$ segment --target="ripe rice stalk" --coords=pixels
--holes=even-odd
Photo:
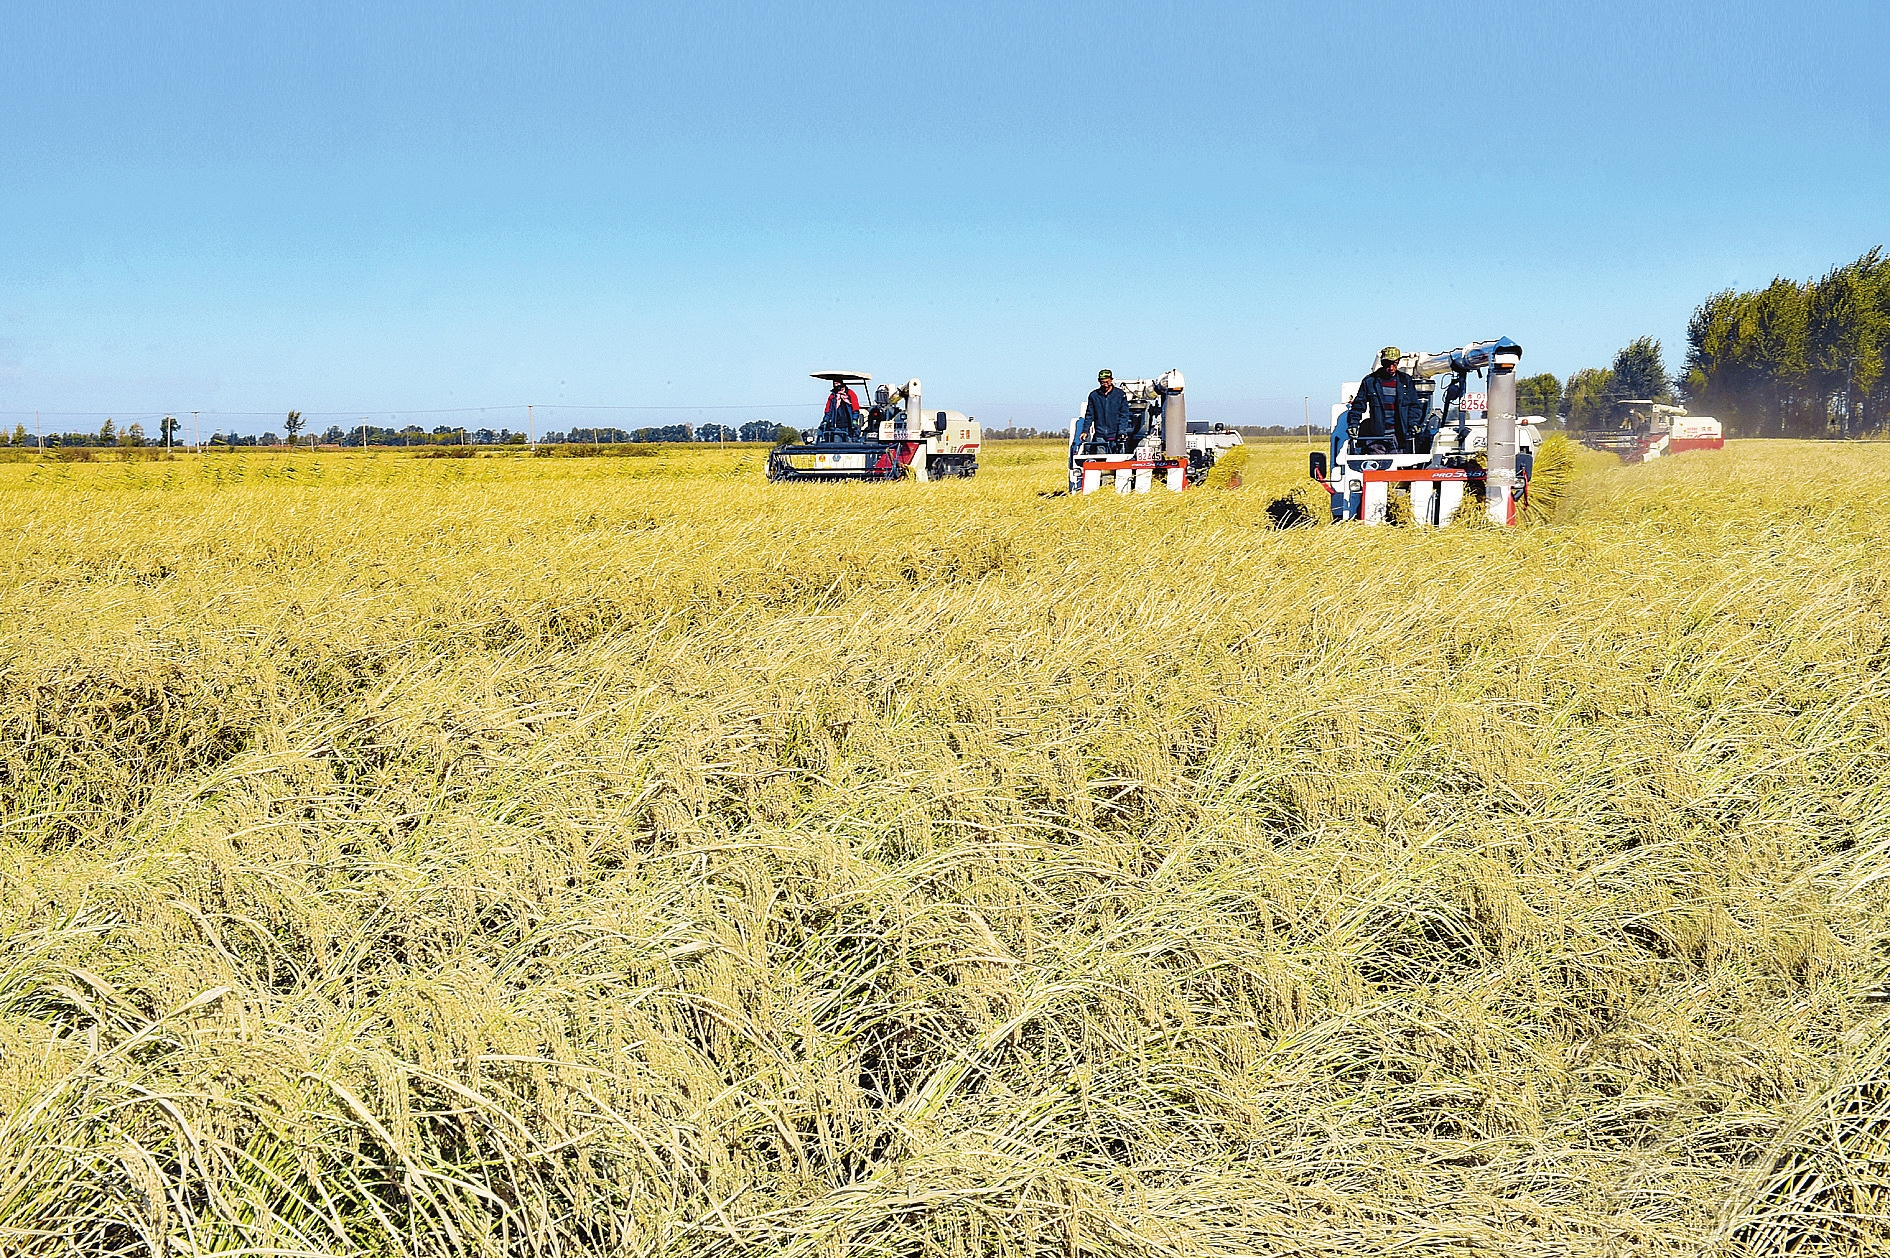
[[[1243,487],[1243,472],[1248,466],[1253,448],[1248,445],[1242,444],[1233,446],[1223,452],[1208,471],[1204,481],[1205,487],[1217,489],[1231,489]]]
[[[1059,498],[1061,446],[1000,443],[973,480],[806,490],[763,482],[757,451],[666,448],[630,458],[409,460],[393,454],[0,464],[6,600],[0,602],[0,1251],[10,1254],[631,1255],[1071,1255],[1680,1254],[1794,1236],[1881,1248],[1881,959],[1890,952],[1888,450],[1765,441],[1628,468],[1575,455],[1551,529],[1273,529],[1270,503],[1316,490],[1295,447],[1253,444],[1238,493]]]
[[[1849,1056],[1827,1086],[1807,1103],[1801,1116],[1777,1143],[1755,1188],[1738,1199],[1715,1239],[1729,1249],[1751,1256],[1820,1253],[1873,1253],[1890,1247],[1890,1023],[1884,1023]]]
[[[1557,433],[1548,436],[1536,450],[1523,504],[1523,518],[1527,523],[1538,524],[1550,522],[1568,491],[1570,483],[1575,473],[1576,446],[1565,434]]]

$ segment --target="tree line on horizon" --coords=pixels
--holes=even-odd
[[[1561,417],[1570,429],[1586,429],[1603,421],[1617,401],[1683,402],[1692,413],[1714,415],[1731,437],[1847,438],[1890,431],[1890,380],[1884,369],[1890,357],[1890,262],[1881,246],[1820,276],[1801,281],[1779,276],[1760,289],[1715,292],[1696,308],[1688,323],[1685,363],[1677,375],[1668,373],[1659,339],[1639,336],[1617,353],[1611,367],[1578,369],[1564,383],[1547,373],[1518,381],[1519,412]]]
[[[1883,370],[1890,355],[1890,264],[1880,246],[1820,277],[1800,282],[1780,276],[1758,290],[1716,292],[1697,308],[1688,326],[1688,350],[1683,387],[1689,401],[1711,410],[1741,436],[1857,436],[1884,430],[1890,387]]]
[[[286,438],[271,430],[255,436],[215,431],[202,443],[213,450],[294,445],[333,448],[419,448],[437,446],[518,446],[528,444],[525,432],[440,426],[428,430],[412,424],[402,428],[357,425],[346,429],[332,425],[323,433],[299,437],[300,423],[291,423]],[[672,425],[634,429],[590,428],[548,432],[537,441],[541,445],[606,445],[652,443],[778,443],[802,441],[801,431],[773,420],[758,420],[739,425]],[[137,421],[121,429],[108,418],[97,432],[55,432],[36,437],[19,424],[10,434],[0,429],[0,447],[59,449],[162,449],[166,443],[162,436],[151,438]],[[1063,439],[1067,432],[1018,426],[984,430],[988,440]],[[1302,426],[1245,426],[1233,429],[1248,438],[1297,436],[1306,430]],[[176,421],[166,418],[172,444],[181,447],[187,442],[177,434]],[[1323,425],[1313,425],[1315,435],[1330,431]]]
[[[215,449],[288,445],[339,447],[515,446],[528,444],[528,434],[507,429],[471,429],[440,425],[428,430],[414,424],[399,428],[370,425],[330,426],[324,433],[298,436],[304,426],[299,412],[290,411],[285,426],[286,438],[273,431],[251,436],[215,430],[202,444]],[[738,426],[684,424],[635,429],[595,428],[546,433],[537,444],[616,444],[658,442],[770,442],[799,439],[798,431],[766,419]],[[59,449],[163,448],[167,443],[178,447],[187,444],[174,418],[166,416],[157,437],[148,437],[141,423],[134,422],[121,429],[108,417],[97,432],[54,432],[36,436],[19,423],[10,434],[0,429],[0,447]]]

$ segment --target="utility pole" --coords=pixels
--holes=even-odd
[[[39,411],[36,408],[35,415],[35,435],[39,451],[43,456],[44,444]]]
[[[1307,445],[1310,448],[1312,444],[1310,436],[1310,424],[1309,395],[1303,395],[1305,429]]]
[[[535,455],[535,436],[534,409],[532,404],[528,404],[528,447]]]
[[[364,416],[362,422],[362,433],[363,437],[362,446],[363,453],[366,454],[368,449],[368,432],[367,417]]]
[[[194,451],[201,452],[198,431],[198,412],[193,410],[192,446]]]

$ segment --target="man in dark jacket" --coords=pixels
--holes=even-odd
[[[1398,369],[1401,352],[1396,346],[1388,346],[1380,351],[1378,367],[1361,380],[1345,418],[1357,450],[1361,452],[1382,453],[1413,449],[1417,434],[1413,431],[1422,405],[1415,377]]]
[[[1113,386],[1113,373],[1109,368],[1098,373],[1098,387],[1088,395],[1083,426],[1085,439],[1100,442],[1108,453],[1123,453],[1136,435],[1132,430],[1133,423],[1124,393]]]

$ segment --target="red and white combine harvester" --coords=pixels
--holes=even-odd
[[[1335,407],[1331,453],[1312,452],[1309,473],[1330,494],[1333,520],[1382,525],[1389,518],[1390,493],[1395,488],[1409,495],[1411,521],[1420,526],[1450,525],[1469,491],[1480,490],[1490,519],[1500,525],[1514,525],[1526,496],[1535,450],[1540,443],[1537,417],[1516,416],[1516,371],[1523,349],[1507,337],[1429,354],[1405,354],[1399,360],[1398,414],[1384,417],[1383,431],[1363,431],[1346,422],[1357,385],[1347,386],[1341,405]],[[1482,411],[1467,408],[1478,396],[1467,393],[1467,378],[1474,372],[1488,375]],[[1435,411],[1436,377],[1452,377]]]
[[[1628,399],[1614,402],[1602,423],[1574,434],[1583,445],[1616,454],[1626,462],[1637,463],[1690,450],[1723,448],[1722,424],[1711,416],[1690,416],[1685,408],[1652,401]]]
[[[914,378],[902,386],[878,385],[864,402],[859,396],[871,379],[866,373],[832,370],[810,373],[831,385],[822,420],[812,439],[778,446],[770,453],[766,477],[776,481],[900,480],[909,472],[921,481],[975,475],[982,433],[976,419],[956,411],[924,409],[920,381]]]

